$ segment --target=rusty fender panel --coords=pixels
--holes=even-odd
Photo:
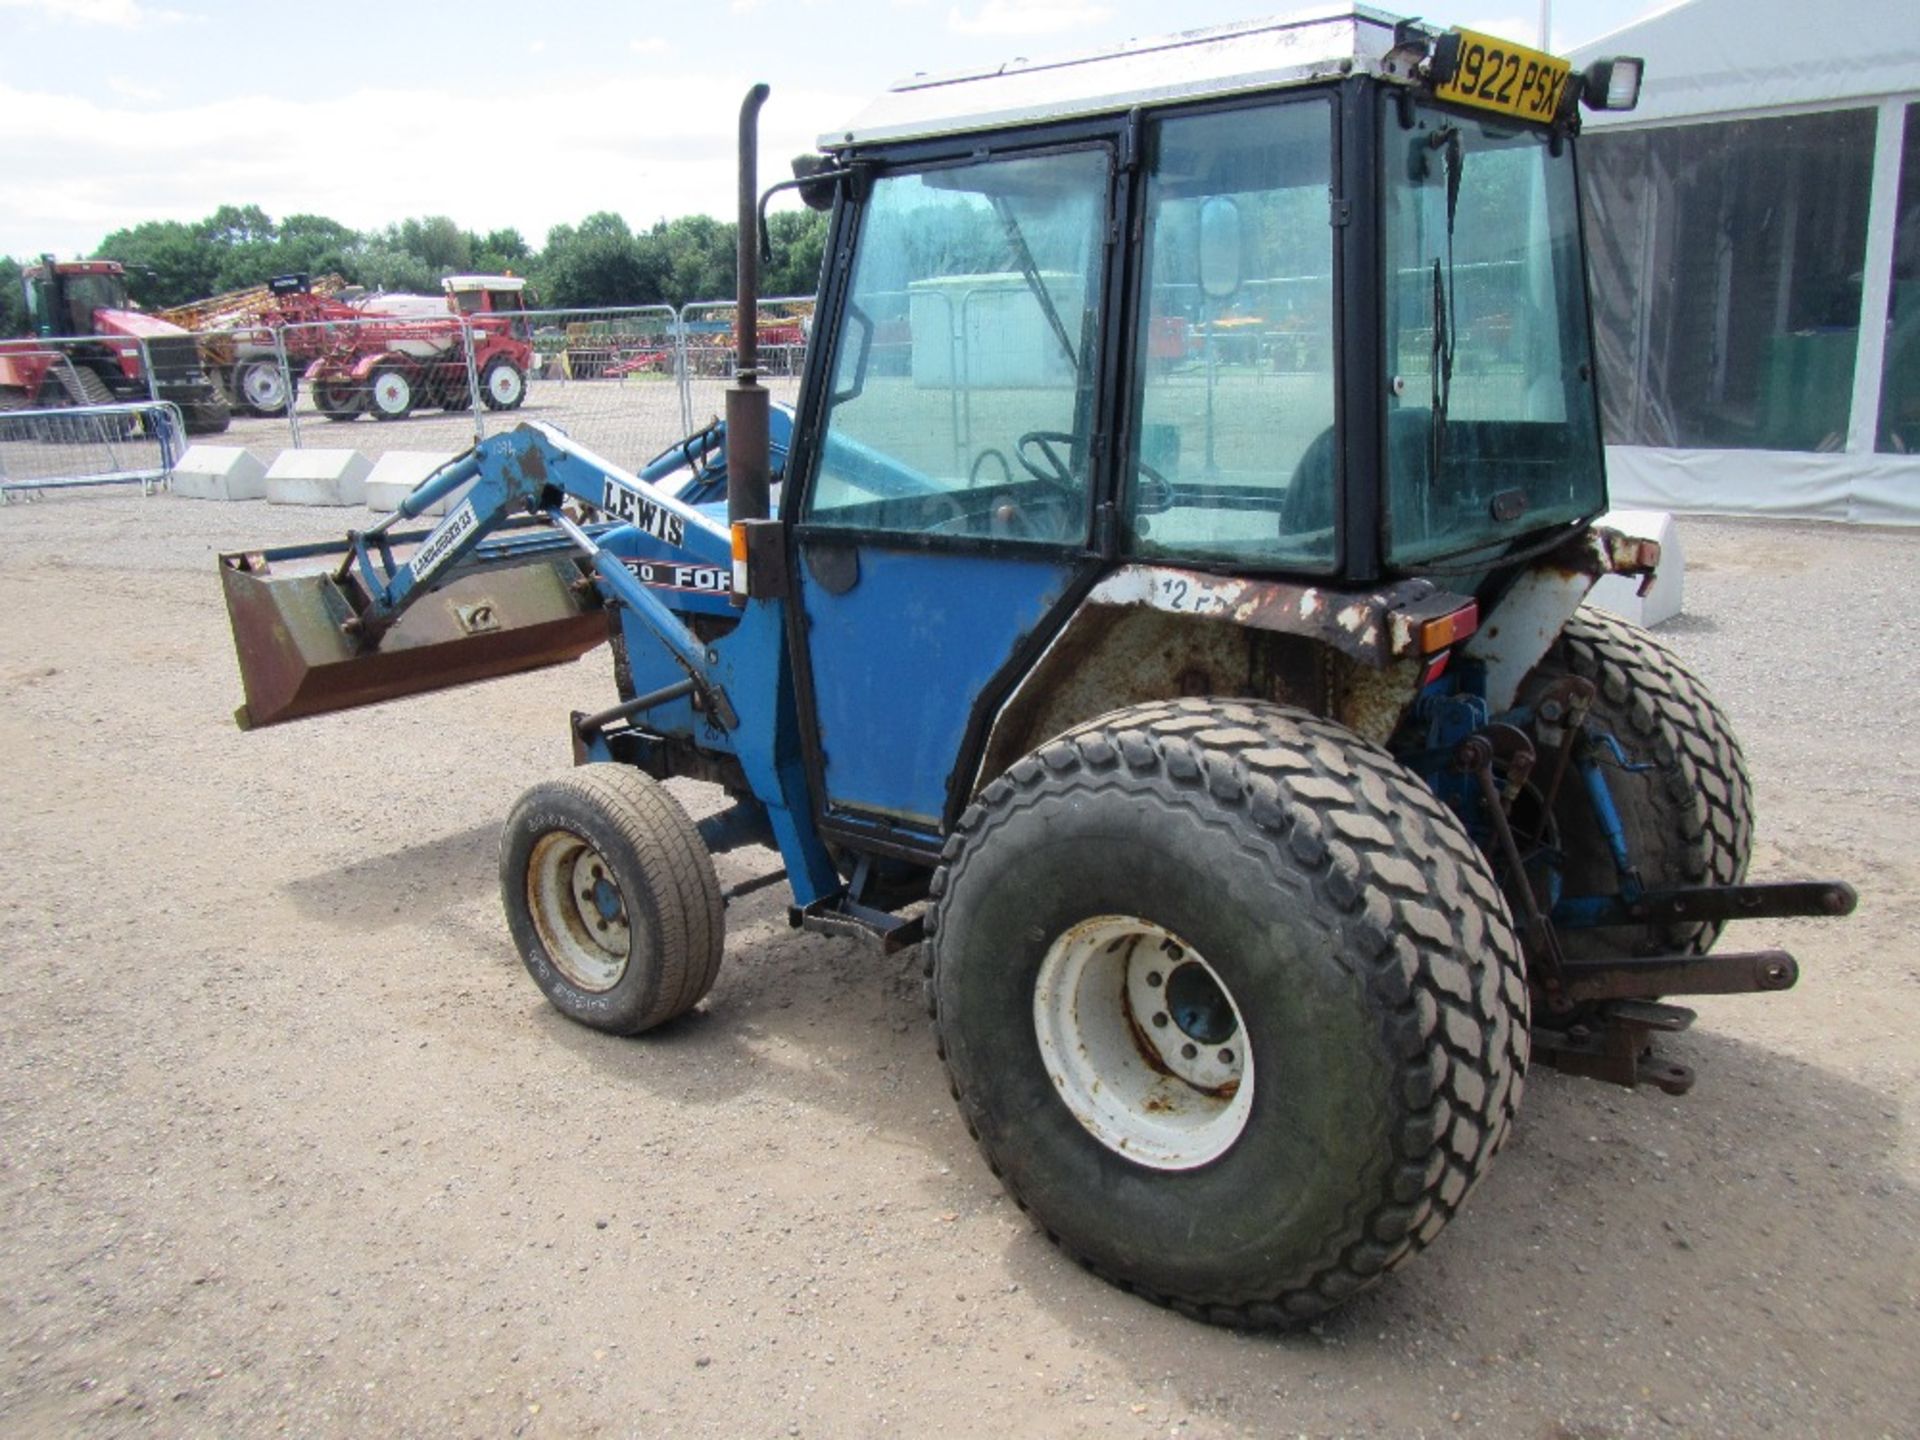
[[[371,649],[364,649],[341,629],[352,608],[329,571],[271,574],[257,556],[222,555],[220,573],[246,700],[234,716],[242,729],[256,728],[572,661],[607,639],[606,624],[596,592],[574,586],[581,573],[571,560],[552,560],[459,579],[416,605]]]
[[[1119,706],[1155,699],[1204,694],[1269,699],[1329,715],[1378,743],[1390,734],[1419,688],[1420,665],[1414,655],[1420,622],[1453,613],[1472,602],[1417,578],[1362,593],[1274,580],[1223,577],[1174,567],[1131,565],[1117,570],[1095,587],[1001,707],[989,731],[985,753],[967,794],[1049,736]]]
[[[1470,603],[1470,598],[1440,590],[1429,581],[1411,578],[1369,592],[1344,591],[1287,581],[1221,576],[1171,567],[1132,565],[1117,570],[1090,593],[1087,606],[1142,607],[1315,640],[1361,663],[1377,667],[1413,653],[1419,622],[1449,614]]]

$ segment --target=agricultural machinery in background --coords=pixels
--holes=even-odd
[[[1509,1134],[1529,1064],[1680,1093],[1693,1076],[1649,1047],[1696,1018],[1672,996],[1786,991],[1799,969],[1784,950],[1715,951],[1729,921],[1848,914],[1856,897],[1842,882],[1748,883],[1753,797],[1738,739],[1700,681],[1656,638],[1583,603],[1603,575],[1651,576],[1659,547],[1597,521],[1608,509],[1575,154],[1581,108],[1632,108],[1638,61],[1588,66],[1358,7],[1142,42],[1099,56],[905,83],[794,165],[801,197],[834,217],[797,409],[774,408],[759,382],[754,89],[741,113],[739,352],[724,419],[634,472],[533,421],[484,440],[346,543],[233,552],[219,565],[247,697],[240,723],[259,727],[573,659],[611,634],[617,701],[564,727],[577,769],[527,792],[506,820],[498,870],[509,932],[533,980],[564,1015],[624,1035],[684,1016],[715,982],[730,900],[784,882],[794,927],[924,948],[929,1010],[954,1095],[992,1170],[1064,1250],[1131,1291],[1219,1324],[1302,1324],[1422,1251],[1455,1216]],[[722,891],[713,853],[769,844],[778,862]],[[716,812],[695,823],[663,780],[709,785]],[[404,528],[444,499],[453,507],[430,531]]]
[[[530,322],[526,319],[525,281],[517,277],[464,275],[444,279],[447,315],[377,315],[367,310],[353,326],[324,327],[311,332],[324,347],[303,371],[317,409],[330,420],[349,421],[367,413],[382,421],[399,420],[422,408],[469,410],[476,386],[480,402],[496,412],[517,409],[523,402],[534,355]],[[463,333],[471,330],[471,368]]]
[[[205,366],[196,338],[180,326],[134,308],[128,298],[124,266],[109,260],[61,262],[48,254],[22,272],[25,298],[35,338],[0,340],[0,409],[49,409],[155,400],[176,404],[190,434],[214,434],[228,428],[231,406]],[[70,343],[77,337],[97,337],[90,343]]]
[[[366,412],[382,419],[399,419],[419,408],[469,409],[472,395],[461,331],[470,323],[474,337],[474,373],[483,403],[499,411],[519,406],[534,356],[525,311],[525,280],[513,276],[459,275],[444,279],[442,296],[376,293],[364,296],[337,274],[315,281],[296,273],[254,286],[160,312],[159,317],[196,332],[209,372],[221,378],[236,405],[258,416],[280,416],[296,401],[300,377],[311,385],[316,407],[331,420],[351,420]]]
[[[233,405],[261,417],[285,415],[294,388],[281,364],[276,334],[283,336],[291,373],[298,374],[326,349],[323,333],[316,328],[329,322],[354,325],[369,313],[342,297],[354,287],[336,273],[313,281],[305,274],[290,274],[253,286],[156,312],[157,317],[196,333],[209,372],[222,380]]]

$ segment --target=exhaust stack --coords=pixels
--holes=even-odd
[[[767,519],[770,513],[769,394],[758,382],[757,364],[758,229],[757,224],[757,124],[759,111],[770,93],[767,84],[756,84],[744,98],[739,119],[737,269],[736,374],[725,400],[729,524]],[[744,594],[735,594],[735,603],[745,603]]]

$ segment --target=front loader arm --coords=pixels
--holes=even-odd
[[[687,634],[684,647],[672,633],[686,628],[617,562],[604,559],[590,533],[566,519],[561,508],[568,499],[605,513],[707,563],[730,564],[730,543],[726,528],[656,487],[649,476],[630,473],[540,422],[524,422],[513,431],[486,439],[427,479],[386,518],[370,530],[349,535],[350,550],[336,578],[342,584],[356,581],[365,600],[349,630],[372,646],[415,601],[446,580],[458,577],[469,560],[490,561],[483,542],[516,514],[539,516],[557,525],[619,600],[647,615],[670,648],[687,660],[700,653],[699,643]],[[396,563],[391,544],[392,528],[427,511],[471,482],[471,489],[415,548],[404,563]],[[655,465],[677,462],[678,452],[671,452]]]
[[[705,564],[726,565],[731,554],[727,529],[654,483],[689,463],[679,446],[634,475],[547,426],[528,421],[510,432],[487,438],[425,480],[389,517],[339,543],[222,555],[221,570],[247,702],[236,718],[249,729],[571,660],[605,639],[605,623],[593,612],[609,599],[639,614],[725,723],[731,711],[710,672],[706,646],[617,559],[601,550],[599,540],[625,523]],[[464,488],[449,513],[425,533],[399,528]],[[568,500],[614,518],[583,525],[564,512]],[[314,561],[338,561],[317,572]]]

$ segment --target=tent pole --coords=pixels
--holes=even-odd
[[[1905,127],[1906,100],[1894,99],[1879,104],[1868,214],[1860,323],[1846,453],[1873,454],[1876,445],[1890,307],[1894,236]]]

